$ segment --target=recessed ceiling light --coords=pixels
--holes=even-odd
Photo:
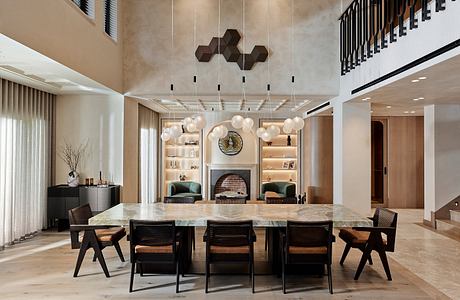
[[[389,109],[393,107],[389,105],[387,105],[387,106],[385,107]]]
[[[412,111],[409,113],[414,114],[415,114],[415,111]]]
[[[405,114],[408,114],[410,112],[408,111],[404,111]]]
[[[375,111],[371,110],[370,113],[373,113]]]
[[[410,81],[413,83],[419,82],[419,79],[414,79]]]
[[[424,76],[417,78],[420,80],[424,80],[428,78]]]
[[[419,101],[421,99],[419,98],[414,98],[413,101]]]
[[[371,99],[371,97],[365,97],[367,98],[363,98],[362,101],[367,101]]]
[[[417,98],[420,100],[424,100],[426,98],[422,97]]]

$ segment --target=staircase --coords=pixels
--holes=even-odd
[[[447,235],[457,238],[460,238],[460,209],[458,210],[450,210],[450,219],[446,220],[442,219],[437,219],[436,222],[436,229]]]

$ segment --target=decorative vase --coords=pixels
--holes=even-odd
[[[287,146],[291,146],[291,137],[289,134],[287,137]]]
[[[67,183],[69,187],[77,187],[79,184],[79,174],[75,171],[70,171],[68,175]]]

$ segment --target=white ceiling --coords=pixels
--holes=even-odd
[[[373,116],[401,116],[414,115],[423,116],[423,106],[434,104],[460,104],[460,55],[459,55],[442,62],[411,75],[391,83],[354,99],[351,101],[361,102],[368,97],[372,105]]]
[[[110,94],[116,93],[95,81],[84,76],[77,72],[15,41],[0,33],[0,77],[18,82],[45,91],[56,94]]]

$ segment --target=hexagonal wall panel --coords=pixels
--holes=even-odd
[[[239,32],[235,29],[227,29],[223,36],[224,37],[213,37],[208,45],[202,45],[198,46],[195,52],[195,55],[200,62],[209,62],[214,54],[223,54],[227,62],[237,62],[241,70],[251,70],[253,66],[256,62],[265,62],[268,56],[268,51],[264,46],[256,45],[250,54],[245,54],[240,52],[237,46],[241,38]]]

